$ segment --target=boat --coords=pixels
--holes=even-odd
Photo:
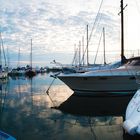
[[[18,68],[14,68],[7,74],[12,77],[17,76],[25,76],[25,68],[23,67],[16,67]]]
[[[112,63],[108,64],[96,64],[85,66],[81,67],[83,66],[79,67],[74,67],[68,66],[70,67],[66,66],[68,67],[62,67],[62,72],[66,74],[75,73],[83,73],[91,71],[102,70],[104,70],[116,68],[120,67],[122,64],[121,65],[121,60],[119,60]]]
[[[7,73],[4,69],[3,71],[0,67],[0,80],[2,80],[2,81],[8,78],[8,71]]]
[[[136,93],[135,93],[133,97],[130,101],[128,105],[126,110],[125,121],[123,123],[123,127],[127,133],[129,133],[131,135],[140,134],[140,89],[138,89]]]
[[[8,68],[6,64],[6,58],[4,49],[3,40],[0,32],[0,38],[1,42],[0,47],[0,80],[2,81],[8,78]],[[2,62],[2,55],[4,57],[5,63],[4,65]],[[3,55],[2,53],[3,51]]]
[[[36,72],[31,68],[27,70],[26,69],[25,75],[29,77],[32,77],[36,75]]]
[[[12,77],[17,76],[25,76],[25,67],[21,67],[20,64],[20,48],[19,46],[18,59],[18,63],[16,68],[11,69],[8,73],[8,75]]]
[[[16,140],[14,137],[0,130],[0,140]]]
[[[61,80],[67,85],[76,93],[87,93],[85,94],[92,93],[115,93],[135,93],[137,90],[139,86],[139,85],[136,81],[137,72],[140,70],[140,57],[132,57],[134,58],[127,59],[127,60],[126,64],[123,65],[118,68],[108,69],[103,70],[99,70],[91,71],[83,73],[76,73],[66,74],[62,73],[57,76],[60,80]]]
[[[25,72],[25,75],[29,77],[32,77],[36,75],[36,71],[32,68],[32,38],[31,40],[31,45],[30,58],[30,66],[27,66],[27,68]]]
[[[137,73],[140,69],[140,57],[134,57],[127,59],[125,58],[124,53],[124,49],[123,22],[123,11],[124,9],[123,4],[123,0],[121,0],[121,38],[121,66],[120,66],[116,68],[108,68],[100,70],[93,70],[83,73],[72,73],[68,74],[62,73],[58,75],[57,76],[57,77],[73,90],[75,94],[82,95],[97,95],[95,94],[102,95],[115,95],[134,94],[137,90],[139,88],[139,84],[137,83],[136,82],[136,76],[139,74]]]

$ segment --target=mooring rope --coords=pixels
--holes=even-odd
[[[46,92],[51,101],[53,105],[53,107],[55,107],[55,103],[54,102],[49,94],[49,91],[54,82],[57,78],[57,77],[60,73],[60,72],[53,75],[51,75],[49,76],[54,78],[53,79],[48,88]]]

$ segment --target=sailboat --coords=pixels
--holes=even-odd
[[[18,61],[17,68],[14,68],[10,71],[9,71],[8,75],[12,77],[19,76],[25,76],[25,68],[24,67],[20,67],[20,49],[19,47],[18,57]]]
[[[32,38],[31,40],[31,44],[30,57],[30,66],[28,66],[25,72],[25,75],[29,77],[32,77],[36,75],[36,73],[34,69],[33,71],[32,64]]]
[[[138,73],[140,70],[140,57],[135,57],[128,59],[125,58],[124,53],[124,46],[123,19],[123,11],[124,9],[123,4],[123,0],[121,0],[121,13],[120,11],[121,17],[121,62],[122,66],[115,68],[110,69],[100,70],[91,71],[83,73],[74,73],[68,74],[60,73],[60,74],[56,76],[74,91],[74,94],[83,95],[108,95],[112,94],[110,95],[134,94],[137,90],[139,88],[139,84],[137,83],[136,82],[136,76],[140,73]]]
[[[0,80],[2,81],[7,79],[8,77],[8,67],[6,65],[6,58],[4,50],[3,42],[2,37],[0,32],[0,38],[1,42],[0,47]],[[3,62],[2,57],[3,56],[4,56],[5,65],[3,66],[2,60]],[[3,51],[3,55],[2,54]]]
[[[105,30],[104,26],[101,34],[100,39],[98,46],[99,44],[100,45],[101,40],[103,37],[103,50],[104,54],[103,52],[104,63],[102,64],[97,64],[95,63],[96,61],[97,56],[98,52],[99,46],[98,47],[95,58],[94,63],[94,64],[89,64],[88,57],[88,24],[87,27],[87,46],[85,51],[83,46],[83,55],[81,60],[81,43],[79,40],[79,48],[75,49],[75,52],[72,63],[72,67],[71,65],[69,66],[64,66],[61,64],[55,61],[52,63],[59,64],[61,67],[62,65],[62,72],[66,74],[71,73],[83,73],[88,71],[97,70],[102,70],[112,68],[119,68],[117,67],[121,66],[121,62],[120,60],[109,64],[106,63],[105,48]],[[87,53],[87,65],[84,64],[84,57],[86,51]],[[79,64],[78,66],[77,59],[77,53],[79,57]],[[83,60],[83,65],[82,63]],[[75,66],[74,64],[75,61]]]

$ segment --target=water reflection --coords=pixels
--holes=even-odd
[[[128,103],[132,97],[133,96],[101,96],[103,97],[97,96],[91,97],[81,96],[77,96],[73,94],[73,95],[68,98],[67,101],[63,102],[58,108],[65,112],[80,115],[97,116],[115,115],[118,116],[123,116],[125,113],[126,108]]]
[[[2,115],[3,110],[5,105],[6,96],[8,91],[7,90],[8,83],[6,82],[7,83],[3,82],[5,83],[0,83],[0,114]]]
[[[107,140],[111,139],[115,140],[128,139],[131,137],[124,134],[123,127],[122,129],[123,116],[127,102],[128,102],[130,97],[116,98],[100,98],[82,97],[74,96],[72,91],[66,86],[58,80],[55,81],[53,86],[50,89],[48,94],[46,94],[46,90],[48,89],[49,85],[53,79],[49,75],[43,74],[45,75],[39,75],[31,79],[24,78],[10,79],[7,87],[2,85],[0,96],[0,110],[1,108],[0,117],[0,129],[12,135],[18,139],[23,140],[55,140],[53,139],[61,140],[65,139],[70,140],[76,139],[85,140],[98,140]]]

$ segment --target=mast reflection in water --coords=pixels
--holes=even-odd
[[[76,139],[85,140],[110,140],[117,140],[128,139],[132,137],[125,133],[122,128],[123,118],[127,104],[131,98],[130,96],[116,97],[86,97],[74,96],[72,91],[65,85],[60,81],[56,78],[47,95],[46,91],[53,79],[49,74],[40,74],[30,79],[23,77],[16,77],[12,78],[10,77],[8,83],[1,83],[0,88],[0,130],[1,130],[13,136],[17,139],[24,140],[61,140],[65,139],[70,140]],[[133,137],[134,138],[140,138],[139,136]]]

